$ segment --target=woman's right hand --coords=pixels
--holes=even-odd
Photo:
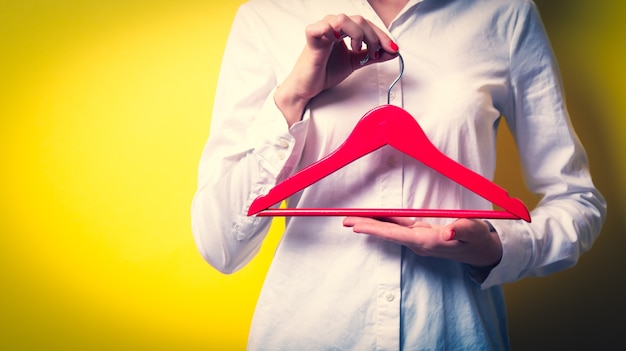
[[[300,120],[307,103],[319,93],[340,83],[356,70],[367,65],[394,59],[397,55],[398,47],[385,32],[361,16],[329,15],[322,20],[305,27],[306,45],[290,74],[277,89],[274,96],[275,103],[282,112],[290,126]],[[344,41],[345,36],[352,40],[349,48]],[[366,44],[366,49],[362,49],[362,43]]]

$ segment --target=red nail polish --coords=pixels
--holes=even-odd
[[[451,229],[450,231],[450,235],[449,240],[453,240],[455,237],[456,233],[454,229]]]
[[[399,50],[399,48],[397,44],[395,42],[391,41],[390,45],[392,49],[392,50],[397,51]]]
[[[376,51],[373,56],[375,58],[373,59],[378,59],[380,55],[379,51]]]
[[[340,39],[341,36],[339,32],[335,30],[334,31],[334,36],[338,39]]]

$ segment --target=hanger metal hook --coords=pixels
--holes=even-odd
[[[400,61],[400,71],[398,76],[389,87],[388,89],[387,96],[387,104],[390,104],[391,98],[391,92],[393,88],[396,84],[401,78],[404,72],[404,62],[403,58],[400,53],[398,53],[398,57]]]

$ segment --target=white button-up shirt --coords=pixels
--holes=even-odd
[[[373,107],[387,103],[387,88],[400,72],[397,59],[359,69],[341,84],[318,95],[309,104],[302,120],[289,128],[273,100],[274,89],[289,74],[304,44],[304,27],[330,14],[361,15],[387,31],[400,48],[405,62],[405,74],[392,91],[391,103],[407,110],[419,123],[435,146],[458,162],[492,180],[495,169],[495,145],[498,122],[505,117],[516,140],[529,188],[544,197],[532,214],[532,223],[512,220],[492,220],[503,244],[503,258],[482,283],[471,279],[467,266],[450,260],[422,257],[397,244],[350,232],[339,217],[289,217],[258,302],[249,339],[250,349],[316,350],[481,349],[508,349],[505,306],[500,285],[526,276],[543,275],[572,266],[597,237],[605,216],[605,202],[590,180],[586,156],[569,122],[557,66],[534,4],[525,0],[441,1],[411,0],[387,29],[365,0],[254,0],[241,6],[233,25],[223,60],[209,137],[200,162],[198,190],[192,205],[192,226],[197,245],[204,258],[221,272],[232,273],[248,263],[258,251],[272,219],[246,215],[250,203],[289,175],[334,151],[347,137],[359,119]],[[388,145],[354,162],[287,199],[287,207],[491,209],[493,204]],[[425,219],[441,225],[454,219]]]

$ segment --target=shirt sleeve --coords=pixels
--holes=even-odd
[[[201,156],[198,174],[198,186],[191,208],[192,230],[197,247],[205,260],[221,272],[231,273],[243,267],[258,251],[271,223],[271,217],[246,216],[249,206],[256,197],[265,193],[279,181],[291,174],[299,159],[306,134],[307,118],[289,128],[286,121],[274,103],[273,94],[277,84],[272,63],[260,37],[257,24],[261,19],[244,4],[238,11],[232,26],[224,55],[216,92],[209,137]]]
[[[560,76],[555,58],[537,9],[532,1],[526,1],[527,6],[514,23],[510,68],[511,89],[509,109],[504,114],[517,144],[527,186],[533,192],[542,196],[540,203],[531,213],[532,222],[514,221],[491,221],[500,236],[503,247],[503,256],[499,265],[494,268],[482,284],[483,288],[517,280],[527,276],[544,276],[575,265],[580,256],[589,249],[598,236],[606,215],[606,202],[592,182],[586,154],[572,127],[567,110]]]

